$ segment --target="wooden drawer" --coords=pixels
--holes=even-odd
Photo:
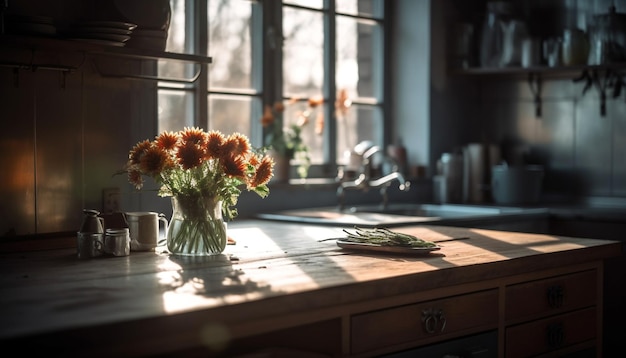
[[[596,338],[596,322],[597,317],[595,308],[589,308],[569,313],[507,328],[505,345],[506,349],[506,357],[527,357],[550,352],[565,348],[569,346],[593,340]]]
[[[498,297],[497,290],[490,290],[480,292],[402,306],[351,316],[351,351],[355,354],[404,343],[415,342],[428,337],[446,338],[460,332],[472,333],[484,329],[490,329],[496,327],[498,322]]]
[[[506,288],[505,310],[505,318],[508,323],[520,322],[526,319],[535,319],[550,314],[556,314],[567,311],[595,305],[597,300],[597,272],[592,270],[519,284],[511,285]]]

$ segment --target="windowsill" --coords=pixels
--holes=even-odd
[[[333,178],[313,178],[297,179],[293,178],[286,182],[274,182],[270,181],[269,186],[277,188],[286,188],[293,187],[298,189],[303,187],[308,188],[308,187],[323,188],[336,187],[339,183],[337,179]]]

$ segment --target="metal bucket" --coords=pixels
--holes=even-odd
[[[498,204],[515,204],[519,205],[524,204],[535,204],[539,202],[541,196],[544,173],[543,166],[531,165],[516,167],[510,167],[506,165],[498,165],[492,167],[491,189],[494,202]]]

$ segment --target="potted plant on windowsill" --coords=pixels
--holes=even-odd
[[[315,113],[318,106],[322,104],[324,100],[320,97],[312,97],[306,101],[306,109],[297,112],[297,120],[293,123],[285,124],[284,117],[286,106],[294,105],[299,102],[297,99],[292,99],[285,104],[279,100],[272,105],[265,105],[261,123],[264,129],[264,145],[274,160],[275,164],[273,181],[285,182],[289,180],[289,173],[291,160],[295,159],[298,164],[297,173],[302,178],[306,178],[310,164],[309,149],[302,139],[302,131],[308,124]],[[316,119],[316,127],[320,127],[323,122],[323,118],[319,112]]]

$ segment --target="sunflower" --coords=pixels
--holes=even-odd
[[[133,169],[132,169],[128,171],[128,178],[130,183],[137,189],[141,189],[143,185],[143,179],[142,174],[139,170]]]
[[[135,145],[131,150],[129,154],[129,160],[130,164],[134,165],[138,165],[140,162],[141,158],[144,154],[151,146],[151,142],[148,140],[144,140]]]
[[[222,153],[220,155],[220,159],[225,160],[230,156],[233,155],[239,155],[239,141],[233,136],[229,136],[222,145],[221,149]]]
[[[165,167],[167,162],[167,153],[155,146],[149,147],[140,158],[139,165],[139,170],[144,173],[153,176],[159,175]]]
[[[246,173],[247,166],[242,157],[236,155],[232,155],[228,157],[223,161],[224,170],[224,174],[225,174],[231,177],[237,177],[244,178]]]
[[[186,128],[180,133],[184,145],[189,144],[193,144],[202,146],[206,144],[207,140],[207,133],[201,129],[194,127],[192,128]]]
[[[173,150],[176,146],[178,142],[179,138],[179,137],[176,133],[170,132],[162,132],[156,139],[156,143],[157,147],[163,150]]]
[[[268,183],[272,176],[273,167],[275,163],[271,157],[263,157],[257,168],[254,176],[250,184],[251,187],[256,187]]]
[[[192,142],[186,142],[178,147],[178,152],[177,150],[176,157],[178,158],[178,162],[184,170],[191,169],[200,166],[202,162],[204,156],[204,152],[200,146],[195,144]]]
[[[234,148],[233,153],[233,154],[238,155],[242,155],[245,153],[250,151],[251,147],[248,138],[240,133],[233,133],[230,138],[236,143],[236,148]]]
[[[217,131],[212,131],[208,133],[207,140],[206,151],[207,159],[214,158],[219,158],[225,138],[221,132]]]

